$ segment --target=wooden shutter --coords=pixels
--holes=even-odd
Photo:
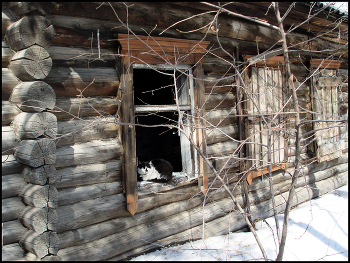
[[[338,101],[338,91],[337,93],[338,86],[341,82],[341,77],[335,77],[335,73],[332,77],[332,74],[335,71],[323,69],[321,75],[319,73],[313,75],[313,108],[314,106],[313,112],[318,112],[313,115],[314,120],[337,120],[336,116],[339,116]],[[331,160],[340,157],[342,153],[342,145],[340,142],[340,131],[339,127],[327,128],[338,124],[335,122],[315,122],[313,128],[315,131],[316,141],[315,139],[316,147],[316,154],[318,162],[321,162]]]
[[[250,80],[248,82],[248,92],[251,96],[247,98],[247,111],[248,117],[246,120],[246,138],[251,137],[247,142],[247,150],[248,168],[254,168],[247,174],[247,180],[250,185],[253,178],[263,175],[268,173],[268,147],[269,134],[271,134],[271,162],[277,164],[272,166],[272,172],[285,167],[285,153],[284,149],[285,141],[281,130],[282,126],[282,116],[276,114],[282,109],[283,103],[283,95],[282,88],[283,80],[281,70],[264,67],[252,67]],[[271,125],[271,131],[267,130],[267,125],[263,120],[263,116]]]

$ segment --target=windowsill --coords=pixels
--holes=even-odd
[[[198,181],[198,179],[196,178],[188,178],[186,174],[181,172],[173,172],[173,178],[172,182],[168,183],[161,183],[149,181],[142,181],[137,183],[138,187],[138,193],[139,199],[142,198],[155,194],[169,191],[178,187],[187,185],[192,184]]]

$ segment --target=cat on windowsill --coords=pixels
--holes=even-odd
[[[138,162],[137,173],[139,182],[140,181],[147,181],[164,182],[168,183],[172,181],[173,174],[173,168],[171,164],[167,161],[162,159],[153,159],[153,160],[146,162]]]

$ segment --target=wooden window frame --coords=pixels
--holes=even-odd
[[[180,69],[185,64],[189,68],[194,68],[193,73],[195,78],[194,85],[194,105],[191,103],[192,112],[203,116],[205,99],[204,74],[202,64],[202,56],[210,42],[206,41],[187,40],[159,37],[139,36],[124,34],[118,34],[118,40],[121,45],[119,70],[120,74],[120,81],[119,92],[117,98],[121,101],[120,119],[123,124],[121,129],[123,149],[124,149],[123,163],[122,182],[126,199],[127,209],[133,217],[136,212],[138,205],[137,165],[136,154],[136,135],[134,121],[135,111],[133,85],[133,64],[142,64],[146,63],[149,67],[153,66],[158,67],[168,61],[174,65],[178,65]],[[198,180],[199,189],[204,193],[206,193],[208,186],[207,166],[199,155],[194,150],[195,156],[191,155],[199,165],[194,167]],[[203,153],[206,155],[206,145],[202,143],[205,136],[205,129],[196,129],[194,141]],[[195,123],[196,127],[203,127],[203,121],[199,118],[195,118]]]

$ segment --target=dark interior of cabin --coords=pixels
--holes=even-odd
[[[157,158],[161,158],[170,162],[173,166],[175,172],[179,172],[182,171],[181,151],[180,142],[180,137],[177,129],[166,127],[148,127],[136,126],[136,154],[139,161],[148,161]],[[173,77],[171,76],[162,74],[154,70],[148,69],[134,69],[134,97],[135,105],[165,105],[174,104]],[[178,118],[177,112],[155,112],[151,113],[137,113],[135,121],[136,124],[148,125],[176,125]],[[171,71],[166,71],[167,73],[171,73]]]

